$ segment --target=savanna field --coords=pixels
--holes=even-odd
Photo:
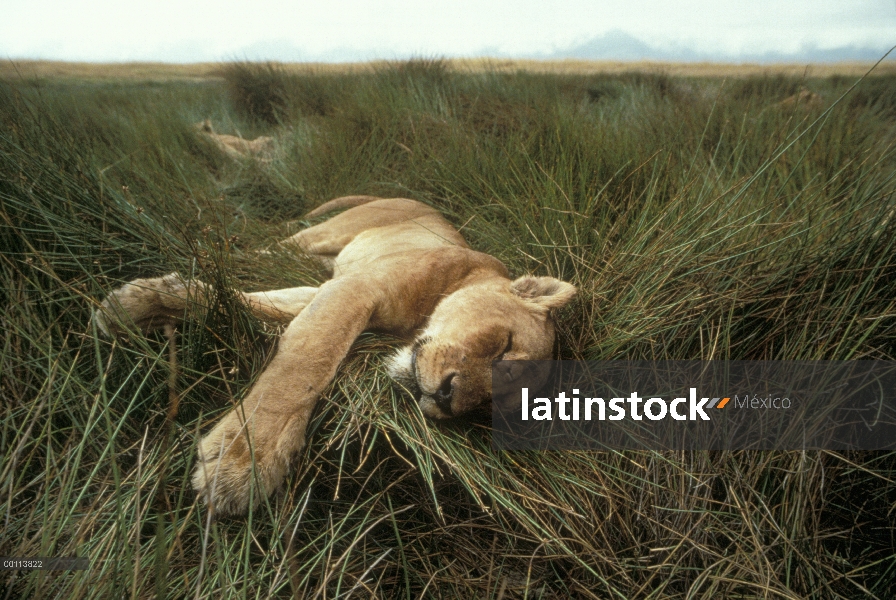
[[[441,60],[419,60],[332,71],[245,63],[216,65],[207,78],[44,76],[6,69],[0,82],[0,407],[0,556],[87,556],[87,571],[1,571],[3,598],[714,598],[896,598],[896,455],[892,452],[501,452],[492,450],[488,421],[431,422],[386,375],[384,361],[399,341],[375,333],[362,335],[317,408],[303,456],[282,491],[242,518],[212,519],[189,485],[199,436],[245,394],[275,348],[277,326],[255,319],[228,289],[251,291],[320,284],[326,276],[306,255],[274,243],[308,225],[302,215],[330,198],[354,193],[415,198],[440,209],[476,249],[494,254],[516,275],[551,275],[578,285],[580,294],[559,316],[558,357],[572,359],[896,360],[896,80],[892,67],[866,76],[779,73],[676,75],[658,69],[605,73],[459,69]],[[173,339],[160,333],[105,339],[90,319],[101,298],[126,281],[174,272],[214,285],[213,310],[195,308]],[[218,133],[274,139],[271,155],[260,158],[228,156],[193,126],[208,118]]]

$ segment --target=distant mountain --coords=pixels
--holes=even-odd
[[[571,58],[589,60],[631,60],[658,59],[663,52],[620,30],[613,30],[601,36],[593,38],[585,43],[552,53],[548,58]]]
[[[805,46],[798,51],[789,53],[777,52],[728,54],[699,51],[683,45],[675,45],[668,47],[654,46],[620,30],[613,30],[603,35],[595,37],[588,41],[549,53],[534,56],[530,58],[635,61],[644,60],[688,62],[752,62],[761,63],[794,62],[819,63],[845,61],[876,61],[890,48],[876,48],[853,46],[846,46],[834,48],[820,48],[816,46]],[[895,60],[896,56],[891,55],[887,60]]]
[[[767,53],[751,57],[750,61],[761,62],[809,62],[818,63],[848,61],[878,61],[890,48],[873,48],[853,46],[848,46],[826,49],[808,46],[795,53],[788,54],[774,53]],[[896,60],[895,52],[887,57],[888,61]]]
[[[652,44],[620,30],[613,30],[589,40],[549,52],[525,54],[503,52],[494,47],[460,55],[445,54],[448,56],[483,56],[499,58],[568,59],[617,61],[721,62],[742,63],[820,63],[844,61],[876,61],[889,49],[854,46],[823,48],[808,45],[795,52],[750,52],[731,54],[698,50],[683,44]],[[189,57],[193,60],[274,60],[288,62],[298,61],[334,63],[378,60],[401,60],[414,56],[384,48],[359,48],[346,46],[322,51],[310,51],[287,39],[273,39],[253,43],[233,52],[220,56],[199,48],[185,47],[173,49],[171,53]],[[896,61],[896,52],[887,59]]]
[[[553,52],[542,58],[560,59],[607,60],[637,61],[642,60],[673,60],[667,53],[646,43],[625,32],[618,30],[613,30],[603,35],[594,38],[581,44]]]
[[[228,59],[247,60],[272,60],[286,62],[319,62],[332,63],[369,61],[389,56],[389,51],[383,50],[340,47],[321,52],[310,51],[297,45],[292,41],[285,39],[275,39],[256,42],[241,49]]]

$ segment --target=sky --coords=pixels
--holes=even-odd
[[[192,62],[242,59],[335,61],[439,56],[548,57],[606,35],[623,32],[656,49],[683,48],[723,61],[765,53],[788,54],[807,48],[825,49],[851,47],[885,51],[896,44],[896,0],[640,0],[438,0],[302,0],[209,1],[169,0],[0,0],[0,58],[111,62],[124,61]]]

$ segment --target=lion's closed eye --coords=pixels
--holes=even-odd
[[[504,359],[504,357],[512,351],[513,339],[512,332],[508,334],[508,338],[503,350],[498,354],[497,359]]]

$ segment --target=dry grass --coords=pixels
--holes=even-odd
[[[823,77],[836,76],[859,77],[868,71],[873,62],[846,62],[822,64],[782,63],[773,64],[733,63],[691,63],[648,61],[626,61],[550,60],[477,58],[473,59],[449,59],[444,62],[450,69],[459,72],[499,72],[512,73],[518,71],[539,73],[573,75],[618,74],[635,72],[656,73],[685,77],[747,77],[763,75],[782,75],[792,77]],[[69,79],[141,81],[199,80],[222,79],[221,63],[202,63],[180,64],[143,62],[121,63],[104,63],[16,60],[0,62],[0,79],[24,77],[42,79],[54,78]],[[299,72],[311,70],[321,73],[371,72],[388,65],[384,60],[362,63],[276,63],[287,72]],[[875,71],[875,75],[896,74],[896,61],[888,61],[881,64]]]
[[[183,80],[205,80],[217,77],[221,66],[217,63],[173,64],[165,63],[95,63],[79,62],[14,60],[0,62],[0,78],[7,79],[25,78],[52,79],[120,80],[124,81]]]

